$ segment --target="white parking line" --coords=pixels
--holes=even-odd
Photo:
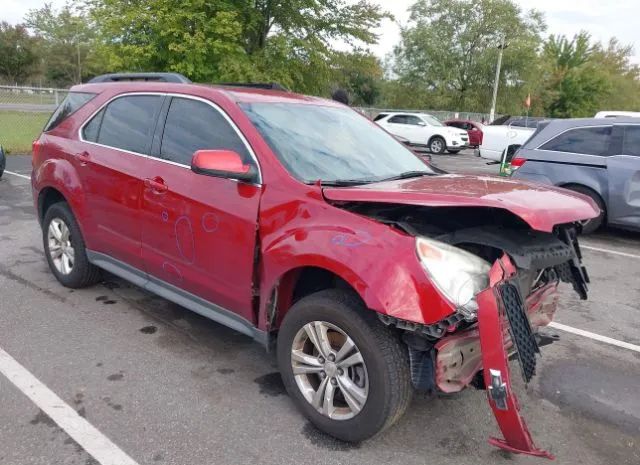
[[[552,321],[549,326],[560,330],[581,336],[618,347],[638,352],[640,352],[640,346],[622,341],[617,340],[612,338],[576,328]]]
[[[6,352],[0,348],[0,372],[5,376],[23,393],[44,412],[88,453],[102,465],[138,465],[136,462],[81,416]]]
[[[581,243],[580,246],[581,249],[585,249],[595,251],[612,254],[615,255],[623,256],[629,258],[640,259],[640,255],[636,255],[624,252],[616,251],[608,249],[601,248],[589,246],[585,245]]]
[[[27,175],[22,174],[13,172],[11,171],[5,170],[4,173],[12,175],[23,178],[29,180],[31,179],[31,177]]]

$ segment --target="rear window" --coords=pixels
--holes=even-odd
[[[55,111],[45,126],[43,131],[46,132],[51,130],[56,127],[69,116],[75,112],[97,95],[93,93],[79,92],[70,92]]]

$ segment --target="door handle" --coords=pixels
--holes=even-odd
[[[161,178],[157,177],[152,179],[148,178],[144,179],[144,185],[152,190],[157,193],[165,193],[168,189],[168,187]]]

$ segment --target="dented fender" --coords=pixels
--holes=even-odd
[[[479,293],[477,299],[479,307],[478,314],[478,320],[482,358],[484,382],[487,387],[487,394],[489,403],[504,438],[490,438],[489,443],[502,449],[512,452],[553,459],[553,455],[546,451],[536,447],[525,422],[521,415],[518,400],[512,389],[507,349],[503,339],[505,319],[497,286],[515,274],[515,268],[507,256],[503,257],[495,262],[490,272],[490,287]]]

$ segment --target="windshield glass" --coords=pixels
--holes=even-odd
[[[257,128],[288,171],[302,182],[310,183],[319,180],[326,182],[353,181],[374,182],[397,176],[403,173],[418,171],[433,175],[433,170],[399,142],[379,127],[351,109],[302,104],[282,103],[242,103],[241,107]]]
[[[444,124],[434,117],[430,115],[421,115],[421,118],[429,124],[429,125],[434,126],[444,126]]]

